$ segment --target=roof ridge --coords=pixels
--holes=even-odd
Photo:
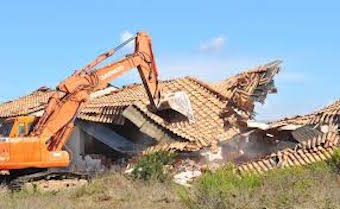
[[[248,74],[260,72],[264,72],[265,70],[265,69],[278,66],[283,62],[277,58],[276,60],[269,62],[265,64],[258,65],[248,68],[245,70],[243,70],[240,72],[230,76],[225,79],[221,80],[211,83],[213,85],[220,84],[218,83],[224,82],[232,78],[235,78]]]
[[[188,80],[196,83],[203,87],[209,91],[213,94],[217,96],[222,100],[224,101],[228,99],[222,94],[218,91],[209,85],[210,84],[197,78],[192,76],[183,76],[185,77],[171,78],[173,79],[161,80],[160,83],[162,84],[171,82],[175,82],[181,80]],[[142,83],[133,83],[122,87],[123,88],[116,89],[118,90],[111,92],[114,93],[119,93],[128,89],[133,89],[131,88],[139,87],[143,85]],[[113,95],[111,94],[107,94],[109,95],[105,95],[102,97]]]
[[[204,81],[203,81],[191,76],[186,76],[185,79],[187,79],[198,84],[217,96],[219,96],[217,97],[224,101],[228,100],[228,98],[224,96],[221,92],[218,91],[214,88],[208,83]]]
[[[18,98],[11,99],[5,102],[1,103],[0,102],[0,106],[14,102],[20,100],[28,98],[31,96],[33,96],[39,93],[48,93],[54,91],[56,91],[52,89],[45,86],[43,86],[33,91],[26,95],[17,97]]]

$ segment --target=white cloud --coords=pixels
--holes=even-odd
[[[133,37],[133,34],[128,31],[125,31],[120,34],[120,39],[121,43],[125,42],[126,41],[130,38]],[[134,41],[131,41],[130,43],[125,46],[128,49],[133,49],[135,45]]]
[[[200,50],[203,51],[207,52],[214,51],[218,51],[222,50],[224,46],[226,41],[224,36],[218,36],[206,41],[201,43],[200,46]]]

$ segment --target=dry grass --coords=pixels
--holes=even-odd
[[[141,181],[132,181],[119,174],[112,174],[97,179],[86,186],[83,186],[77,189],[60,191],[58,192],[48,192],[42,193],[38,191],[30,190],[25,189],[19,192],[11,193],[2,188],[0,194],[0,208],[10,208],[25,209],[38,208],[51,209],[68,208],[72,209],[109,208],[119,208],[123,209],[132,208],[142,209],[151,208],[174,208],[178,209],[183,207],[179,199],[176,195],[173,185],[169,183],[150,182],[146,183]]]
[[[228,208],[340,208],[340,176],[323,163],[305,168],[295,168],[283,170],[279,170],[269,173],[262,177],[256,176],[251,176],[241,179],[235,176],[227,169],[222,169],[213,174],[209,173],[205,174],[191,189],[186,189],[174,185],[168,181],[161,183],[157,181],[144,182],[139,180],[135,180],[129,179],[119,174],[112,174],[99,178],[87,185],[75,189],[43,193],[33,189],[25,189],[19,192],[13,193],[6,191],[6,189],[0,189],[0,208],[16,208],[20,209],[37,208],[55,209],[64,208],[76,209],[105,208],[118,208],[122,209],[133,208],[139,209],[154,208],[174,208],[178,209],[183,208],[221,209]]]
[[[297,167],[288,169],[272,171],[262,176],[250,176],[243,178],[236,177],[230,168],[221,169],[214,173],[207,173],[195,183],[192,188],[186,189],[175,185],[167,180],[162,183],[153,180],[149,181],[134,180],[115,173],[99,178],[87,185],[74,189],[43,193],[35,188],[25,189],[19,192],[12,193],[0,188],[0,208],[16,208],[20,209],[37,208],[53,209],[58,208],[82,209],[99,208],[117,208],[122,209],[133,208],[138,209],[155,208],[178,209],[185,208],[200,209],[253,208],[340,208],[340,150],[338,150],[332,159],[327,162],[323,162],[302,168]]]

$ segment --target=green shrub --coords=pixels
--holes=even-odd
[[[232,201],[228,201],[233,199],[242,195],[242,193],[246,193],[251,194],[251,191],[260,186],[262,181],[261,177],[256,175],[252,175],[241,177],[234,173],[234,166],[231,164],[224,168],[221,168],[213,172],[207,172],[199,179],[195,183],[192,189],[185,194],[182,189],[177,192],[179,196],[185,205],[189,208],[232,208],[236,207]]]
[[[228,165],[227,167],[219,169],[213,173],[209,172],[205,173],[201,179],[200,178],[199,185],[200,189],[207,190],[207,192],[211,188],[213,188],[211,192],[216,192],[216,190],[219,192],[227,192],[236,189],[242,188],[246,189],[250,189],[260,185],[261,181],[261,177],[254,175],[249,175],[242,178],[234,173],[233,165]]]
[[[336,149],[333,154],[331,158],[327,161],[327,164],[331,167],[333,171],[340,173],[340,148],[338,149]]]
[[[134,167],[133,171],[133,175],[135,179],[149,180],[154,179],[152,180],[157,180],[163,182],[167,177],[168,176],[164,169],[166,165],[171,165],[174,163],[174,159],[175,157],[174,153],[170,152],[160,151],[162,152],[156,152],[151,154],[145,155],[138,159],[138,160]]]
[[[177,193],[185,205],[189,208],[213,209],[218,208],[222,209],[229,208],[338,208],[340,201],[339,195],[340,189],[339,184],[335,183],[339,177],[330,167],[328,162],[319,162],[309,166],[285,168],[286,169],[275,169],[261,175],[252,175],[240,177],[233,172],[233,166],[229,165],[228,167],[220,169],[213,173],[209,172],[205,173],[201,178],[196,181],[192,188],[178,190]],[[337,165],[338,156],[336,153],[330,162]]]

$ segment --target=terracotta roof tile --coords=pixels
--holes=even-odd
[[[242,175],[246,175],[251,173],[255,173],[259,174],[273,169],[289,167],[296,166],[300,166],[307,165],[313,163],[331,158],[331,156],[335,149],[339,146],[339,142],[340,138],[339,133],[333,130],[326,133],[321,136],[323,142],[312,146],[307,146],[304,144],[299,144],[293,149],[285,149],[272,154],[267,156],[262,159],[258,160],[252,162],[239,165],[236,170]],[[310,141],[317,141],[317,138],[311,138]]]
[[[273,122],[269,123],[270,128],[276,128],[289,125],[305,125],[310,124],[314,125],[319,123],[324,124],[329,124],[331,123],[340,124],[340,99],[329,105],[321,109],[310,114],[300,116],[300,115]]]
[[[280,65],[281,61],[277,60],[267,64],[258,66],[250,70],[244,72],[232,77],[228,78],[227,80],[218,82],[211,85],[215,90],[219,92],[228,99],[232,101],[233,105],[237,108],[244,111],[249,115],[253,113],[254,107],[254,102],[259,102],[263,103],[268,93],[276,93],[276,89],[274,85],[274,77],[280,70]]]
[[[310,114],[288,118],[281,120],[269,123],[269,127],[264,130],[275,129],[287,126],[296,125],[297,127],[309,125],[324,124],[328,125],[328,132],[314,135],[310,132],[303,133],[303,140],[293,149],[286,149],[270,155],[262,159],[258,160],[238,166],[237,170],[243,175],[250,173],[259,173],[276,168],[281,168],[295,166],[301,166],[328,159],[336,148],[339,147],[340,133],[339,127],[340,125],[340,100],[337,100],[332,104]],[[265,164],[265,168],[261,168],[260,172],[253,167],[249,166],[249,164],[260,166],[260,164]],[[303,129],[299,129],[301,133]],[[269,161],[274,163],[268,163]]]
[[[227,140],[237,134],[241,131],[237,121],[246,118],[239,116],[240,108],[238,100],[251,104],[255,101],[260,101],[260,99],[253,99],[257,96],[262,99],[264,95],[270,92],[271,88],[267,87],[272,81],[273,76],[278,72],[278,67],[279,61],[258,67],[254,70],[238,75],[230,80],[236,80],[232,86],[224,85],[210,85],[196,79],[189,77],[161,82],[160,84],[165,94],[177,91],[184,91],[190,98],[193,113],[195,117],[195,122],[191,123],[185,120],[170,121],[151,112],[148,108],[149,101],[145,91],[141,84],[130,85],[106,95],[93,99],[82,109],[78,116],[79,120],[80,119],[96,122],[106,123],[123,124],[125,119],[122,113],[129,107],[132,107],[150,121],[170,134],[175,135],[183,141],[195,143],[197,147],[208,146],[212,141],[219,140]],[[53,92],[52,89],[44,92],[39,91],[27,96],[6,104],[0,105],[0,117],[6,117],[32,113],[36,109],[42,110]],[[247,114],[251,115],[253,110],[247,108]],[[234,92],[234,96],[225,93],[231,90]],[[247,94],[246,99],[239,99],[243,94]],[[184,148],[193,149],[191,143],[190,146],[184,146]]]
[[[10,101],[2,104],[0,106],[0,117],[3,118],[11,117],[30,114],[44,109],[50,97],[54,92],[53,90],[43,87],[39,89],[26,96],[20,98],[14,101]]]
[[[193,113],[195,116],[195,122],[191,123],[188,121],[179,120],[179,121],[170,122],[165,119],[149,111],[148,106],[149,102],[145,91],[142,85],[136,85],[125,88],[110,95],[102,97],[90,102],[82,111],[78,117],[81,119],[89,119],[96,122],[106,122],[102,120],[102,115],[113,115],[103,110],[109,107],[117,109],[118,115],[121,115],[122,111],[128,106],[132,105],[159,126],[176,135],[183,139],[190,141],[199,141],[203,146],[209,144],[211,140],[226,139],[231,137],[225,130],[223,119],[219,117],[222,109],[225,105],[225,101],[220,98],[217,92],[213,92],[206,88],[201,82],[197,82],[197,80],[187,77],[188,78],[179,79],[163,82],[160,84],[165,94],[180,90],[185,92],[189,97],[191,102]],[[94,116],[94,112],[97,117],[88,118],[90,115]]]

